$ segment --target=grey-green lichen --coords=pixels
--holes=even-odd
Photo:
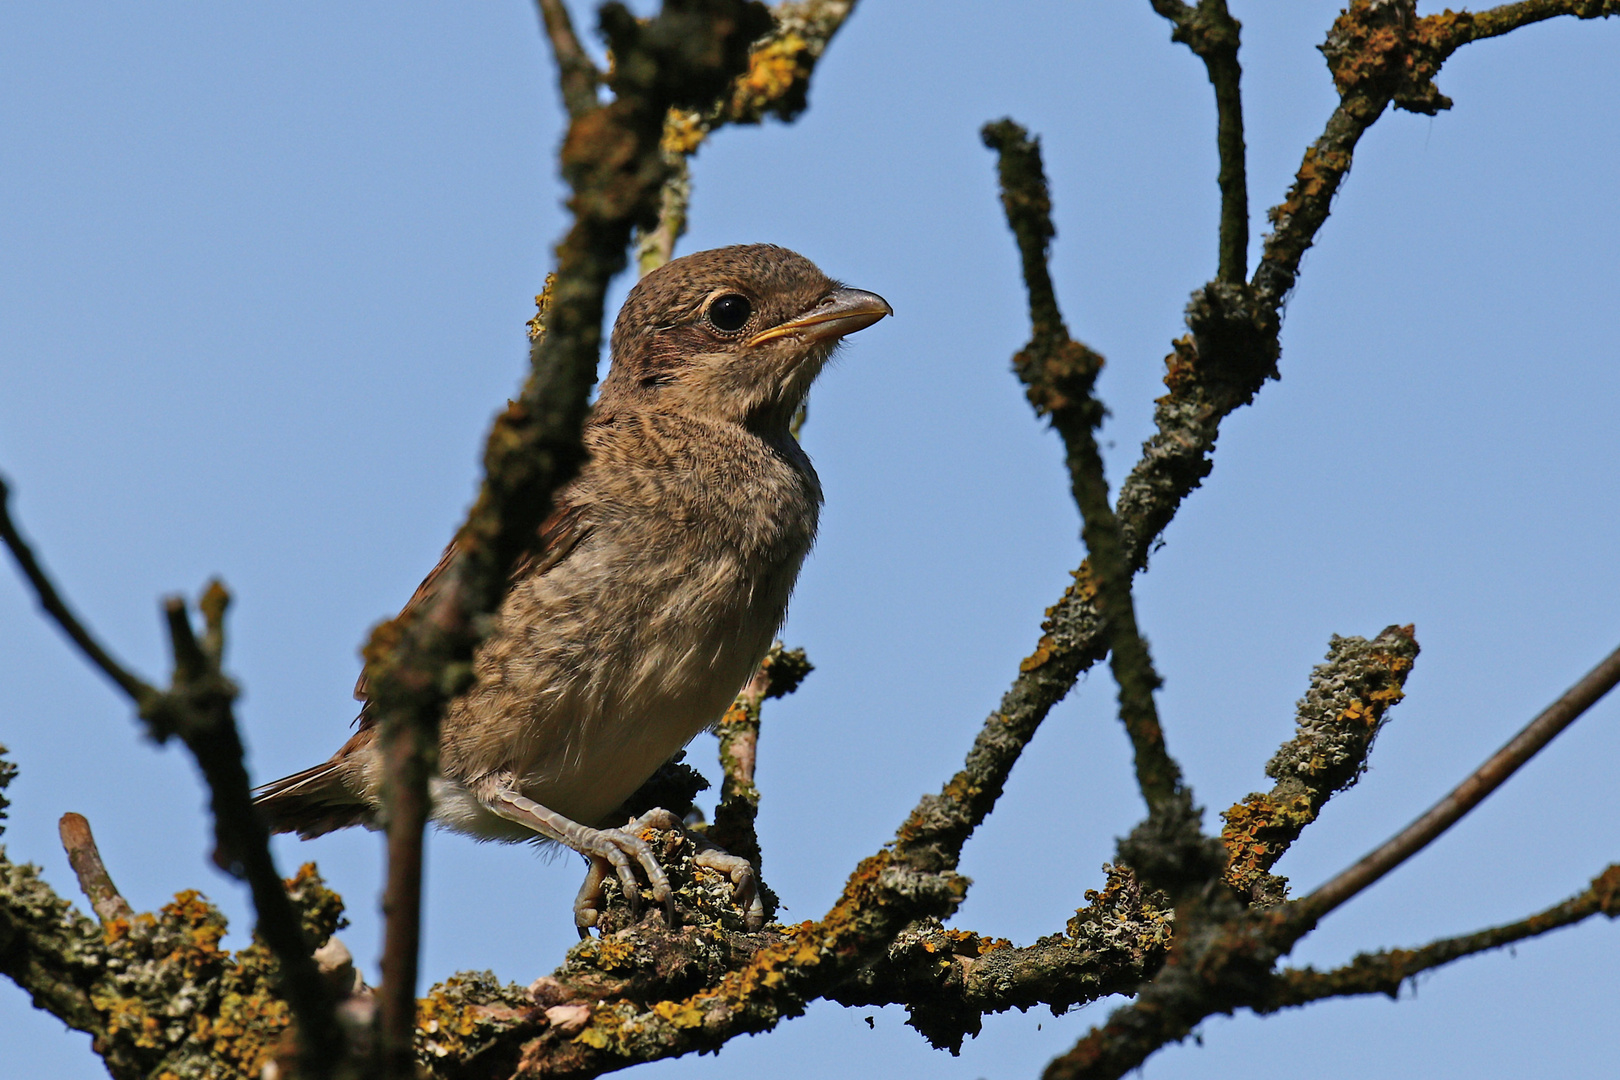
[[[157,912],[112,919],[103,927],[80,913],[41,879],[37,866],[11,863],[0,849],[0,970],[30,992],[36,1005],[92,1036],[94,1048],[116,1080],[221,1080],[258,1075],[280,1049],[290,1012],[276,990],[277,963],[267,948],[257,940],[236,954],[221,948],[226,920],[200,893],[187,889]],[[287,883],[311,940],[325,941],[341,923],[341,900],[324,886],[311,864]]]
[[[1269,793],[1253,793],[1225,812],[1222,837],[1228,852],[1227,881],[1258,903],[1277,903],[1286,898],[1286,879],[1267,872],[1333,795],[1353,785],[1366,766],[1367,757],[1391,707],[1403,698],[1403,686],[1419,651],[1411,626],[1391,626],[1371,641],[1358,637],[1332,637],[1326,662],[1313,669],[1307,694],[1297,705],[1296,734],[1279,748],[1264,770],[1276,783]]]

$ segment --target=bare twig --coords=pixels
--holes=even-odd
[[[291,900],[270,851],[268,827],[252,805],[251,788],[233,707],[237,689],[218,666],[224,645],[223,619],[230,597],[218,580],[209,583],[199,606],[205,611],[206,633],[202,642],[196,638],[184,600],[176,596],[166,600],[164,606],[174,662],[172,686],[141,713],[158,739],[178,735],[196,759],[208,785],[216,839],[215,861],[248,884],[257,914],[255,932],[273,952],[281,966],[281,989],[298,1020],[301,1070],[311,1076],[328,1076],[344,1062],[346,1040],[336,1018],[334,997],[311,955],[317,945],[304,934],[301,916]]]
[[[776,641],[757,671],[715,727],[719,740],[719,758],[724,774],[719,802],[707,837],[731,853],[750,860],[758,874],[761,869],[761,854],[755,827],[761,795],[754,779],[762,705],[765,700],[782,697],[794,691],[812,669],[803,649],[786,650]]]
[[[138,705],[156,695],[157,691],[118,663],[79,620],[63,599],[12,520],[9,509],[10,490],[4,479],[0,477],[0,537],[12,553],[22,573],[34,590],[41,607],[58,625],[88,659]]]
[[[87,819],[79,814],[70,812],[63,815],[59,822],[59,832],[62,844],[82,890],[100,921],[106,924],[117,918],[129,919],[133,913],[129,904],[119,893],[110,876],[100,855]]]
[[[1280,970],[1267,994],[1251,1007],[1262,1013],[1303,1005],[1319,999],[1379,993],[1395,999],[1402,984],[1421,972],[1435,969],[1464,957],[1499,948],[1579,922],[1600,913],[1612,919],[1620,916],[1620,864],[1608,866],[1585,890],[1548,909],[1521,920],[1464,935],[1442,939],[1415,949],[1397,949],[1357,955],[1348,965],[1322,973],[1310,968]]]
[[[583,116],[598,106],[598,89],[602,80],[601,74],[580,43],[563,0],[536,0],[558,69],[558,80],[565,107],[571,117]]]
[[[1620,682],[1620,648],[1616,649],[1446,796],[1390,840],[1298,902],[1297,918],[1308,923],[1315,922],[1393,870],[1452,826]]]
[[[1241,24],[1229,14],[1225,0],[1199,0],[1196,9],[1178,0],[1152,0],[1153,9],[1176,26],[1171,39],[1185,44],[1204,61],[1216,98],[1218,120],[1217,137],[1220,164],[1218,178],[1221,195],[1218,280],[1231,284],[1241,284],[1247,276],[1248,214],[1241,88],[1241,67],[1238,60]]]

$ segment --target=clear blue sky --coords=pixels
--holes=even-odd
[[[323,758],[346,736],[359,643],[428,570],[471,497],[483,431],[522,373],[525,325],[564,220],[553,162],[561,111],[530,3],[6,4],[0,14],[0,458],[23,523],[85,617],[141,672],[162,675],[157,597],[221,573],[237,594],[230,654],[255,776],[267,780]],[[1213,476],[1187,503],[1139,589],[1141,618],[1167,683],[1159,698],[1170,741],[1210,815],[1254,789],[1329,638],[1413,621],[1424,652],[1362,783],[1333,804],[1279,868],[1308,889],[1426,807],[1620,640],[1620,350],[1614,337],[1620,252],[1620,25],[1562,20],[1464,49],[1438,80],[1457,108],[1433,119],[1392,113],[1369,134],[1286,313],[1282,378],[1225,425]],[[798,919],[824,912],[850,868],[953,770],[1082,554],[1056,440],[1029,415],[1007,361],[1028,334],[1021,287],[978,126],[1008,113],[1042,135],[1056,202],[1055,278],[1074,332],[1104,354],[1110,470],[1116,482],[1135,458],[1187,294],[1213,273],[1217,203],[1212,97],[1201,66],[1141,0],[1003,5],[865,3],[827,54],[801,122],[722,132],[696,161],[690,250],[739,241],[776,241],[892,301],[896,317],[858,336],[815,391],[806,439],[829,496],[819,546],[805,571],[784,636],[818,664],[799,694],[768,709],[761,758],[765,873]],[[1619,1057],[1620,928],[1601,920],[1425,977],[1417,993],[1207,1022],[1203,1040],[1152,1058],[1146,1077],[1595,1076]],[[120,699],[40,619],[10,570],[0,574],[0,737],[21,769],[6,845],[76,896],[54,826],[67,809],[89,816],[115,879],[138,909],[200,886],[245,928],[243,892],[208,866],[201,788],[185,755],[144,742]],[[1620,855],[1620,701],[1604,702],[1435,847],[1329,919],[1294,957],[1320,965],[1518,917],[1558,901]],[[1060,929],[1140,811],[1106,673],[1097,670],[1054,712],[964,860],[975,885],[956,925],[1025,941]],[[1112,1006],[995,1018],[957,1060],[928,1050],[894,1008],[866,1016],[829,1006],[719,1055],[646,1067],[649,1077],[1032,1077]],[[569,943],[577,862],[438,835],[430,847],[425,974],[484,967],[522,983],[550,970]],[[1232,2],[1242,20],[1255,237],[1334,101],[1318,44],[1338,4]],[[347,941],[374,976],[380,844],[370,833],[277,843],[285,870],[311,857],[351,904]],[[102,1076],[86,1042],[0,984],[0,1051],[8,1077]]]

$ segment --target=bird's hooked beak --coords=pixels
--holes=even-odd
[[[745,344],[750,347],[779,337],[795,335],[807,344],[837,339],[865,328],[893,313],[892,307],[878,294],[852,288],[839,288],[803,314],[789,321],[755,334]]]

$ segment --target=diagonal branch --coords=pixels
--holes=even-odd
[[[1620,648],[1616,649],[1446,796],[1390,840],[1298,902],[1296,918],[1309,926],[1377,881],[1437,838],[1505,782],[1510,776],[1620,682]]]
[[[1221,195],[1218,281],[1239,285],[1247,278],[1247,255],[1249,222],[1241,89],[1241,68],[1238,58],[1241,24],[1229,14],[1225,0],[1200,0],[1195,8],[1178,0],[1151,0],[1154,10],[1174,24],[1172,40],[1186,44],[1203,61],[1215,93],[1217,109],[1217,140],[1220,164],[1218,178]]]
[[[1419,649],[1410,627],[1390,626],[1373,639],[1332,637],[1327,662],[1313,669],[1307,694],[1298,704],[1295,735],[1278,749],[1264,771],[1277,782],[1268,793],[1252,793],[1224,812],[1222,838],[1228,853],[1226,883],[1248,896],[1252,903],[1273,904],[1286,900],[1287,880],[1268,872],[1332,796],[1356,783],[1389,709],[1403,697],[1403,687]]]
[[[1008,118],[984,127],[983,142],[997,153],[1003,206],[1020,250],[1032,321],[1032,338],[1012,363],[1037,414],[1047,416],[1065,443],[1073,496],[1082,514],[1087,561],[1100,612],[1106,624],[1121,718],[1133,744],[1138,785],[1152,812],[1161,814],[1181,792],[1181,771],[1167,751],[1152,694],[1161,685],[1137,626],[1131,589],[1132,572],[1124,553],[1119,523],[1111,506],[1095,431],[1105,413],[1093,392],[1103,357],[1071,338],[1057,304],[1048,268],[1048,248],[1055,231],[1050,218],[1050,198],[1037,140]]]
[[[1543,911],[1516,922],[1436,941],[1416,949],[1395,949],[1357,955],[1349,964],[1323,973],[1310,968],[1281,970],[1263,998],[1252,1006],[1256,1012],[1267,1013],[1326,998],[1376,994],[1397,998],[1402,983],[1418,974],[1471,955],[1496,949],[1576,923],[1600,913],[1612,919],[1620,916],[1620,864],[1614,864],[1593,880],[1587,889]]]
[[[105,674],[137,705],[155,696],[157,691],[117,662],[75,615],[60,594],[13,521],[9,506],[10,490],[4,479],[0,477],[0,538],[11,552],[21,572],[35,592],[41,608],[51,617],[91,663]]]

